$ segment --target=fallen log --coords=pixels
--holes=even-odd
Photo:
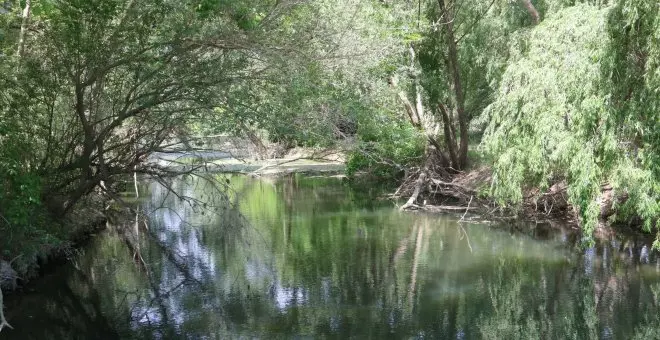
[[[457,206],[437,205],[427,205],[423,207],[424,210],[431,211],[436,212],[434,211],[443,212],[456,212],[469,211],[473,211],[478,209],[478,207],[474,206],[475,207],[467,206]]]

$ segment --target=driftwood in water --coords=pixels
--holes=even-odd
[[[434,212],[459,212],[470,211],[478,209],[478,207],[474,206],[459,206],[437,205],[426,205],[425,207],[424,205],[424,210]]]
[[[443,204],[437,205],[433,208],[425,209],[426,210],[466,210],[468,207],[468,203],[473,197],[477,196],[477,191],[459,182],[442,180],[442,176],[428,169],[425,169],[417,173],[417,178],[412,182],[408,177],[397,191],[398,195],[410,195],[406,203],[400,208],[401,210],[412,209],[419,209],[427,205],[426,202],[421,206],[415,203],[425,193],[429,200],[434,199],[439,196],[450,198],[456,201],[456,205],[452,206],[448,206]],[[433,204],[431,201],[427,203]],[[474,207],[469,210],[476,209]]]
[[[6,327],[5,326],[9,328],[13,328],[7,321],[5,318],[5,314],[3,310],[5,306],[3,303],[2,292],[2,287],[0,287],[0,332],[2,332],[2,329]]]
[[[475,212],[482,215],[500,218],[513,218],[522,216],[545,219],[554,218],[566,220],[572,223],[579,223],[578,211],[569,201],[568,182],[560,180],[556,182],[546,190],[541,190],[537,188],[528,188],[524,190],[523,199],[521,205],[512,209],[498,205],[492,198],[485,198],[480,195],[478,188],[484,188],[490,185],[492,171],[487,167],[478,168],[468,172],[462,172],[451,174],[443,172],[427,163],[425,167],[411,170],[393,196],[397,198],[409,198],[400,210],[421,210],[435,212]],[[611,185],[602,185],[598,201],[600,208],[600,221],[605,221],[616,213],[617,208],[629,198],[626,192],[616,192]]]

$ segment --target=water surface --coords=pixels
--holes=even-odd
[[[232,189],[220,189],[199,180],[181,178],[172,183],[180,197],[156,183],[144,183],[137,219],[113,226],[72,257],[72,261],[26,288],[27,293],[7,298],[7,317],[16,330],[1,333],[2,339],[115,338],[135,339],[318,338],[559,339],[647,339],[660,338],[660,257],[649,249],[651,241],[635,236],[620,236],[585,249],[576,244],[578,237],[570,230],[535,223],[499,224],[459,221],[460,217],[399,212],[391,201],[375,201],[366,189],[352,189],[341,179],[290,177],[274,181],[231,176]]]

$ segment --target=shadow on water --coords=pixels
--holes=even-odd
[[[143,190],[148,196],[139,207],[139,213],[149,216],[148,224],[139,218],[112,226],[74,257],[74,261],[28,288],[34,291],[7,299],[7,317],[16,330],[1,333],[7,339],[80,338],[227,338],[240,337],[281,338],[313,336],[373,338],[480,338],[503,339],[558,338],[659,338],[660,257],[649,248],[651,241],[635,235],[620,236],[587,249],[577,247],[578,238],[573,231],[544,225],[491,225],[458,222],[455,217],[400,213],[388,202],[371,201],[372,194],[349,188],[342,180],[291,176],[276,180],[257,180],[231,176],[232,190],[222,191],[191,178],[180,178],[173,184],[181,194],[200,200],[191,205],[156,183],[144,183]]]

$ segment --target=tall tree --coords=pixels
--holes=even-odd
[[[468,138],[468,118],[465,110],[465,106],[464,90],[461,81],[460,69],[458,57],[456,38],[454,32],[454,25],[456,4],[455,0],[448,0],[446,4],[444,0],[438,0],[439,12],[439,20],[444,26],[442,30],[446,39],[447,53],[446,65],[448,70],[451,75],[451,85],[454,95],[454,102],[458,120],[460,145],[453,165],[458,171],[467,165]],[[456,138],[445,139],[449,142],[447,146],[450,150],[455,150]],[[442,106],[440,106],[444,117],[450,116]],[[445,119],[444,121],[445,125],[451,124],[451,120]]]

